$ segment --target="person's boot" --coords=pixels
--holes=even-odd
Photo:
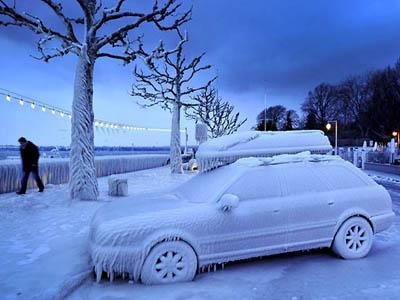
[[[39,190],[40,193],[44,192],[44,188],[40,189]]]
[[[22,191],[21,191],[16,192],[17,195],[22,195],[26,193]]]

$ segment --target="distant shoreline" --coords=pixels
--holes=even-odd
[[[128,155],[151,154],[165,154],[169,153],[169,146],[132,146],[128,147],[128,146],[113,147],[107,146],[95,146],[95,156],[118,155]],[[40,153],[42,158],[69,158],[69,147],[61,146],[39,146]],[[15,145],[0,145],[0,160],[11,159],[19,159],[20,154],[19,151],[19,147]],[[197,149],[197,146],[188,146],[189,152],[192,148]],[[182,147],[182,151],[185,149]]]

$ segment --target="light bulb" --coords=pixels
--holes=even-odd
[[[41,110],[43,111],[41,112],[46,112],[46,107],[42,106]]]
[[[11,97],[8,95],[7,94],[6,99],[9,103],[11,101]]]
[[[34,109],[35,109],[36,106],[35,103],[31,103],[31,108]]]
[[[19,99],[19,103],[22,107],[24,105],[24,101],[21,99],[20,101]]]

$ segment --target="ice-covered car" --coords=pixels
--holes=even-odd
[[[296,155],[281,155],[270,158],[245,158],[231,164],[206,173],[199,174],[167,194],[150,195],[116,202],[101,208],[93,218],[90,233],[90,247],[92,262],[99,281],[103,272],[107,272],[111,281],[117,273],[150,284],[157,284],[192,280],[198,270],[232,261],[286,252],[325,247],[331,247],[338,256],[347,259],[361,258],[367,255],[372,246],[373,235],[388,228],[393,220],[392,202],[388,192],[361,171],[338,157],[303,153]]]

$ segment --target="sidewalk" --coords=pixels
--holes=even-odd
[[[396,175],[396,174],[382,172],[378,171],[370,170],[363,170],[364,172],[370,176],[375,180],[380,181],[391,183],[399,183],[400,185],[400,175]]]
[[[25,196],[18,196],[14,193],[0,194],[0,252],[2,256],[0,263],[0,294],[2,300],[27,299],[62,299],[91,275],[91,268],[87,251],[87,238],[90,220],[97,209],[109,201],[118,201],[118,198],[112,198],[107,195],[107,177],[99,180],[100,197],[99,201],[70,201],[68,195],[67,185],[47,186],[43,194],[31,189]],[[167,167],[122,174],[128,178],[130,195],[141,192],[160,190],[169,188],[188,179],[191,175],[171,175]]]

